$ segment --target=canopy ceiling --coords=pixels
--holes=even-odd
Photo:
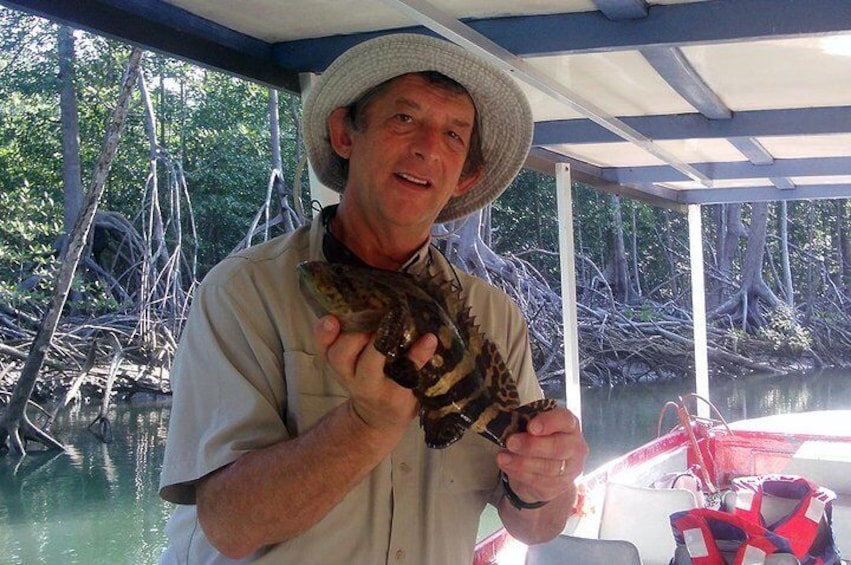
[[[298,93],[301,73],[320,73],[343,49],[378,34],[402,30],[441,35],[505,67],[531,99],[536,125],[530,166],[547,171],[556,162],[570,162],[574,179],[654,203],[675,208],[701,203],[851,197],[851,0],[347,0],[0,0],[2,4]]]

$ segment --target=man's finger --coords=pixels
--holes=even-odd
[[[530,422],[526,432],[536,436],[544,436],[559,433],[569,433],[580,430],[579,420],[574,414],[564,407],[561,407],[556,409],[540,413]]]
[[[320,351],[325,351],[335,340],[341,331],[340,324],[336,317],[328,315],[319,319],[314,326],[314,333],[316,337],[318,347]]]
[[[434,355],[438,344],[435,334],[428,333],[421,337],[409,350],[408,357],[415,365],[420,370]]]

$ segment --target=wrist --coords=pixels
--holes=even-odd
[[[384,449],[389,446],[391,450],[398,442],[404,434],[405,428],[398,428],[394,426],[377,426],[362,416],[360,412],[353,401],[350,398],[347,402],[347,411],[353,432],[358,436],[358,439],[378,449]]]
[[[536,509],[546,505],[550,501],[537,501],[531,502],[523,500],[511,487],[506,474],[503,472],[500,473],[505,499],[506,498],[512,506],[520,510],[527,509]]]

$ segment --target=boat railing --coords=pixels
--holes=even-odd
[[[695,393],[690,393],[679,397],[677,402],[669,401],[663,407],[657,425],[657,437],[662,436],[662,425],[666,414],[671,408],[675,411],[678,421],[678,427],[682,428],[688,436],[696,463],[695,467],[703,482],[703,487],[711,498],[715,498],[720,491],[711,475],[715,468],[713,457],[711,452],[706,445],[702,445],[697,436],[707,437],[709,430],[719,425],[723,425],[729,433],[733,433],[725,419],[711,401]],[[691,400],[705,402],[718,419],[702,418],[690,412],[687,403]],[[708,465],[706,459],[710,460]]]

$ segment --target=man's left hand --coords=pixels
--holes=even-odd
[[[574,489],[574,481],[582,472],[588,448],[581,431],[578,419],[567,408],[559,407],[553,410],[541,413],[531,420],[525,433],[516,433],[508,438],[506,447],[497,456],[498,466],[507,476],[512,489],[523,500],[529,502],[552,500],[565,493]]]

